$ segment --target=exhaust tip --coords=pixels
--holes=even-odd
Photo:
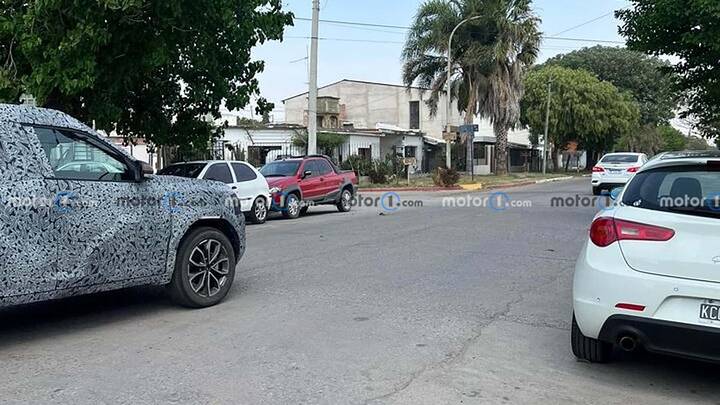
[[[630,336],[622,336],[619,341],[619,345],[621,349],[627,352],[631,352],[635,350],[637,347],[637,342],[635,338]]]

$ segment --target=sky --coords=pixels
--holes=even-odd
[[[321,86],[345,79],[401,84],[401,53],[407,31],[400,29],[349,26],[320,22],[319,40],[318,65],[318,85]],[[308,71],[307,56],[309,52],[311,22],[296,19],[294,27],[286,27],[284,42],[272,41],[256,47],[253,51],[253,59],[265,60],[265,71],[259,75],[261,95],[276,105],[271,118],[280,123],[285,117],[281,100],[308,91]],[[618,33],[618,22],[611,11],[629,6],[626,0],[534,0],[535,13],[542,19],[541,30],[545,35],[609,41],[625,41]],[[320,19],[346,21],[409,27],[422,0],[320,0]],[[539,63],[553,56],[600,43],[547,39],[542,42]],[[312,0],[283,0],[284,10],[293,12],[296,18],[310,18],[312,14]],[[248,107],[239,115],[250,116],[252,108]],[[621,46],[621,44],[602,43],[611,46]],[[578,28],[570,29],[584,23],[588,23]]]

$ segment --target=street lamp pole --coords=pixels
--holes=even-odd
[[[548,138],[549,122],[550,108],[551,96],[551,92],[552,78],[548,82],[547,102],[545,122],[544,135],[543,158],[543,174],[547,174],[548,146]]]
[[[472,20],[475,20],[481,18],[481,16],[474,16],[466,19],[457,24],[451,33],[448,41],[447,62],[448,60],[447,69],[446,92],[446,126],[445,130],[448,134],[450,132],[451,100],[451,89],[452,67],[452,41],[455,33],[462,25]],[[446,139],[446,167],[451,169],[451,143],[449,139]]]

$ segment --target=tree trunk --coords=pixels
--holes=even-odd
[[[494,131],[496,138],[496,175],[507,175],[508,171],[508,143],[507,139],[508,133],[508,127],[499,123],[494,123]]]
[[[476,103],[477,98],[476,95],[476,91],[474,90],[472,81],[469,82],[470,86],[469,97],[464,122],[467,125],[471,125],[474,123]],[[466,169],[469,175],[473,170],[473,159],[474,137],[474,132],[467,133],[466,148]]]

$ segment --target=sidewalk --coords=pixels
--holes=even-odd
[[[545,176],[540,174],[527,176],[523,174],[518,176],[476,176],[475,178],[480,181],[473,182],[468,178],[462,178],[459,185],[451,187],[440,187],[432,185],[432,180],[429,178],[430,184],[426,185],[422,185],[423,181],[411,180],[411,185],[404,184],[375,186],[371,184],[360,185],[359,191],[364,192],[437,192],[460,191],[476,191],[515,187],[552,182],[569,180],[581,176],[574,176],[558,174],[549,174]]]

